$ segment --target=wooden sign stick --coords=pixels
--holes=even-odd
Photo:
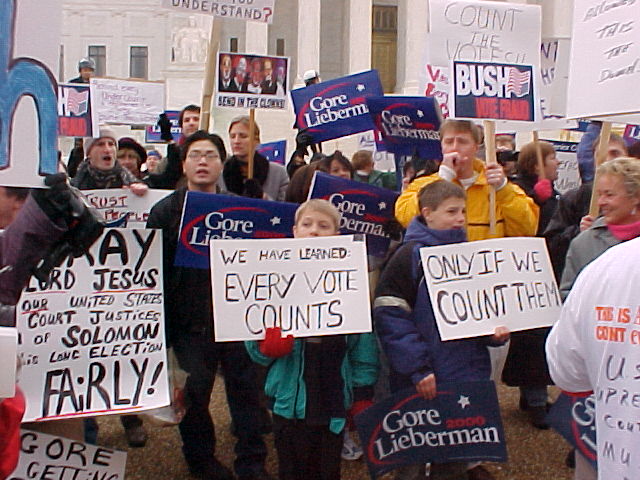
[[[495,141],[495,122],[491,120],[484,120],[483,123],[484,128],[485,150],[485,159],[487,165],[492,165],[497,163]],[[496,235],[496,215],[495,211],[496,207],[496,192],[494,187],[491,187],[489,194],[489,221],[490,219],[489,231],[490,235]]]
[[[538,131],[533,131],[533,140],[535,143],[538,168],[538,175],[539,181],[546,178],[544,166],[544,161],[541,148]]]
[[[254,174],[254,158],[256,145],[255,136],[255,109],[251,108],[249,111],[249,135],[250,143],[249,143],[247,179],[252,179]]]
[[[221,31],[221,20],[217,17],[213,19],[207,55],[207,61],[205,67],[205,75],[204,79],[199,128],[208,132],[211,114],[211,109],[216,72],[216,61]]]
[[[612,124],[606,121],[602,123],[599,142],[596,150],[594,156],[595,171],[590,202],[589,215],[594,218],[598,217],[599,211],[597,203],[596,186],[598,177],[597,173],[597,169],[606,159]]]

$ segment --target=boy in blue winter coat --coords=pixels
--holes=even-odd
[[[491,372],[491,364],[487,346],[499,346],[509,338],[509,331],[504,327],[497,327],[494,336],[465,339],[443,342],[440,337],[425,282],[419,252],[420,248],[425,247],[465,242],[465,194],[461,186],[442,180],[425,186],[419,193],[420,215],[414,218],[408,227],[403,244],[390,260],[382,274],[376,290],[374,306],[374,317],[377,333],[390,364],[390,387],[393,392],[413,386],[425,399],[433,399],[437,394],[437,383],[489,380]],[[448,464],[439,466],[449,473],[437,476],[437,469],[432,470],[432,478],[492,478],[487,470],[478,465],[467,471],[467,464]]]
[[[271,403],[275,444],[278,456],[280,480],[308,479],[339,480],[342,444],[347,412],[354,415],[370,405],[378,369],[378,351],[373,333],[325,336],[294,339],[291,335],[282,338],[280,328],[266,328],[265,340],[245,343],[250,356],[256,362],[269,368],[265,383],[265,392]],[[315,199],[303,203],[296,212],[293,232],[295,238],[338,235],[340,215],[336,208],[325,200]]]

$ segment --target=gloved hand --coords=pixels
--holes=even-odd
[[[252,198],[262,199],[264,193],[262,187],[259,182],[259,181],[254,178],[252,179],[246,179],[244,182],[244,186],[242,196]]]
[[[161,133],[161,139],[165,141],[169,141],[173,140],[173,136],[171,132],[171,123],[166,114],[162,113],[159,117],[158,122],[157,120],[157,125],[160,129]]]
[[[300,154],[304,156],[308,154],[307,148],[314,143],[313,137],[307,132],[307,128],[299,132],[296,137],[296,149]]]
[[[280,327],[272,327],[270,328],[266,328],[265,339],[259,342],[259,348],[261,353],[266,356],[273,358],[279,358],[288,355],[292,351],[294,343],[294,339],[291,334],[283,338]]]
[[[534,191],[540,203],[544,203],[552,196],[553,192],[551,181],[548,179],[540,179],[534,186]]]
[[[386,220],[382,225],[383,231],[387,235],[393,240],[398,241],[402,240],[402,235],[404,230],[402,226],[398,221],[393,218]]]
[[[71,189],[72,188],[67,181],[67,176],[63,173],[58,173],[47,175],[44,180],[45,185],[51,187],[47,189],[32,189],[31,193],[38,205],[49,218],[55,222],[62,218],[66,222],[67,226],[71,226],[75,223],[82,212],[82,204],[78,205],[79,201],[74,194]]]

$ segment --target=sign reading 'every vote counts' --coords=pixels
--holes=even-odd
[[[541,238],[513,237],[431,247],[420,249],[421,260],[427,286],[441,337],[443,341],[493,334],[496,326],[507,326],[512,332],[552,325],[558,318],[561,306],[561,301],[546,247],[545,240]]]
[[[212,288],[214,311],[215,341],[259,340],[264,338],[266,327],[280,327],[283,333],[301,337],[368,332],[372,330],[370,312],[365,242],[355,240],[351,235],[313,238],[246,240],[212,240],[211,247]]]
[[[72,416],[135,412],[169,405],[164,319],[162,269],[162,236],[160,230],[107,229],[86,255],[72,260],[53,270],[49,279],[44,283],[32,278],[17,306],[17,323],[21,340],[19,347],[22,369],[19,384],[27,400],[24,422]]]
[[[21,430],[20,443],[21,448],[18,466],[7,480],[20,480],[30,478],[65,480],[125,480],[126,452],[110,449],[33,431]]]
[[[205,269],[209,269],[209,241],[215,239],[250,238],[283,238],[292,236],[295,212],[298,205],[290,203],[270,201],[234,196],[196,192],[187,192],[183,212],[175,261],[175,265]]]
[[[493,381],[479,381],[450,384],[438,384],[437,396],[432,400],[426,400],[412,388],[400,392],[374,405],[355,417],[356,423],[368,466],[372,477],[405,465],[432,462],[444,463],[448,461],[506,461],[507,455],[497,396]]]
[[[296,114],[296,127],[300,129],[306,129],[316,143],[374,129],[374,125],[365,101],[367,97],[384,95],[379,76],[377,70],[372,70],[297,89],[290,91]]]

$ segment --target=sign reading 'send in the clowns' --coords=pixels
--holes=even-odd
[[[533,68],[529,65],[516,65],[453,61],[454,116],[458,118],[497,119],[521,121],[535,121],[533,74]]]
[[[404,390],[376,404],[355,417],[356,423],[368,466],[372,477],[406,465],[430,462],[506,461],[507,455],[497,396],[493,382],[480,381],[451,384],[439,384],[436,399],[426,400],[413,389]]]

